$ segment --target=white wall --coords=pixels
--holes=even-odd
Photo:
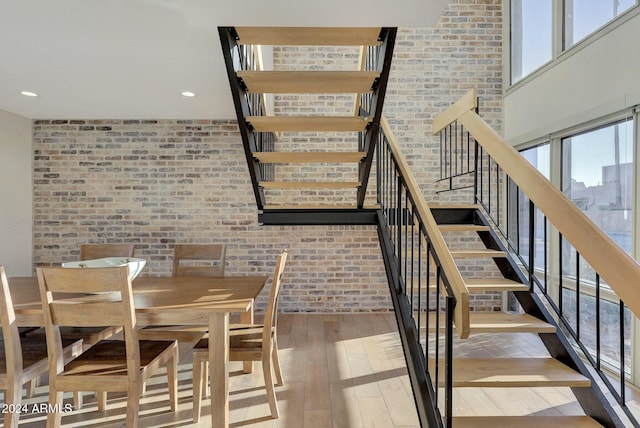
[[[29,276],[33,274],[32,257],[32,222],[32,149],[31,120],[0,109],[0,264],[4,265],[8,276]]]
[[[516,145],[542,137],[548,134],[610,114],[640,103],[640,54],[640,15],[637,15],[604,36],[575,53],[569,52],[565,53],[566,58],[558,61],[550,69],[508,92],[505,97],[504,104],[505,121],[504,126],[504,136],[511,144]]]

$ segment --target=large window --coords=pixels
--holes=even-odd
[[[632,7],[636,4],[636,0],[565,0],[564,13],[564,33],[565,37],[564,44],[565,49],[570,47],[592,33],[596,30]]]
[[[508,210],[507,232],[509,245],[531,276],[531,280],[553,300],[566,327],[581,343],[594,361],[598,360],[606,370],[618,377],[624,370],[624,376],[640,385],[640,366],[633,343],[636,321],[629,308],[621,305],[618,298],[608,285],[566,239],[555,231],[540,212],[530,204],[526,195],[510,181],[507,186]],[[519,152],[547,178],[559,184],[564,194],[573,202],[623,249],[631,255],[635,255],[633,237],[637,233],[634,229],[635,157],[635,116],[630,111],[626,111],[610,121],[595,123],[549,136],[549,142],[524,149]]]
[[[512,70],[511,77],[513,84],[551,60],[553,51],[552,42],[552,0],[511,0],[511,62]]]
[[[508,0],[510,27],[510,84],[515,84],[546,64],[556,60],[566,51],[579,42],[588,38],[602,28],[630,10],[638,7],[640,0]]]
[[[632,250],[632,237],[633,215],[632,211],[634,162],[633,161],[633,120],[628,120],[605,127],[562,139],[562,184],[563,192],[615,241],[626,251],[631,254]]]

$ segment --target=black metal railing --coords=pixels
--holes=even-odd
[[[574,347],[580,350],[582,356],[592,367],[630,420],[638,427],[639,423],[628,406],[625,392],[631,372],[631,325],[632,313],[563,235],[553,228],[547,218],[515,183],[497,167],[493,177],[502,174],[503,178],[496,182],[494,177],[494,195],[499,194],[500,183],[505,182],[505,213],[501,218],[494,209],[491,217],[501,232],[510,251],[514,255],[528,278],[532,292],[544,297],[547,306],[555,312],[565,333],[572,338]],[[476,199],[486,210],[492,205],[486,202],[488,192],[476,194]],[[490,173],[489,169],[479,169],[477,174],[479,178]]]
[[[473,187],[472,175],[475,170],[475,141],[473,137],[462,125],[455,121],[443,129],[440,133],[440,174],[438,182],[445,182],[447,186],[445,191],[458,190]]]
[[[632,313],[571,244],[552,224],[521,188],[509,177],[501,167],[466,130],[459,128],[457,123],[440,130],[440,148],[446,152],[441,154],[442,179],[451,180],[461,172],[473,174],[474,202],[479,205],[502,236],[504,244],[515,258],[529,281],[530,291],[544,298],[546,306],[555,313],[563,330],[573,341],[572,345],[593,368],[631,421],[638,427],[638,422],[627,405],[625,391],[630,374],[631,332]],[[472,168],[468,170],[458,165],[462,158],[472,158]],[[469,146],[459,143],[469,140]]]
[[[396,153],[381,129],[377,143],[377,193],[380,206],[378,228],[394,307],[422,426],[437,427],[450,427],[452,423],[452,393],[453,323],[456,298],[432,244],[432,239],[418,208],[419,199],[409,187]]]

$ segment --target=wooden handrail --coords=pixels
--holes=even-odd
[[[456,331],[459,337],[463,339],[469,337],[469,292],[448,248],[432,213],[402,153],[384,114],[381,118],[381,126],[384,132],[400,173],[405,181],[407,188],[413,199],[416,206],[415,208],[423,222],[433,248],[441,265],[441,269],[452,289],[457,302],[454,311],[454,320]]]
[[[433,120],[432,129],[433,134],[436,134],[450,124],[454,123],[460,116],[462,114],[477,108],[477,92],[475,88],[469,91],[462,97]]]
[[[437,127],[434,119],[433,133],[449,125],[443,122],[455,117],[462,125],[547,218],[591,266],[636,316],[640,316],[640,294],[637,289],[640,279],[640,264],[623,250],[570,200],[512,147],[506,143],[474,110],[475,106],[463,111],[453,111],[451,107],[447,116],[439,115]],[[468,92],[464,98],[471,97]]]

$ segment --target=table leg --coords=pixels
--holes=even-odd
[[[209,330],[209,374],[211,389],[211,406],[212,428],[228,428],[229,418],[228,373],[229,340],[228,339],[229,313],[214,313],[210,315]]]
[[[240,313],[240,322],[243,324],[254,324],[254,315],[253,304],[249,311]],[[243,373],[248,374],[253,372],[253,361],[243,361]]]

